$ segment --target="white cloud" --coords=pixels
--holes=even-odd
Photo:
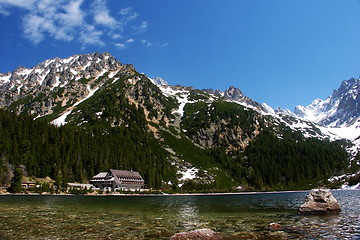
[[[83,0],[75,0],[77,1],[73,1],[66,5],[62,7],[65,12],[66,13],[59,13],[59,17],[64,24],[74,26],[79,26],[83,24],[84,20],[85,13],[83,12],[81,8],[80,8],[83,2]]]
[[[134,25],[133,28],[137,33],[141,33],[146,31],[148,27],[148,22],[146,21],[142,21],[140,25]]]
[[[38,0],[36,4],[37,10],[40,12],[48,12],[55,13],[56,11],[57,5],[58,5],[62,2],[60,1],[55,2],[55,4],[50,0]]]
[[[157,48],[163,48],[168,46],[169,44],[167,42],[161,43],[153,43],[148,40],[144,39],[143,39],[140,41],[145,47],[150,48],[148,47]]]
[[[112,39],[118,39],[122,38],[122,35],[120,34],[116,33],[111,35]]]
[[[90,45],[98,45],[102,46],[109,41],[104,38],[107,37],[114,40],[123,39],[123,43],[110,43],[115,45],[120,49],[126,48],[128,44],[135,41],[132,36],[145,31],[148,27],[147,21],[138,21],[139,14],[134,11],[132,7],[128,7],[118,10],[116,15],[112,15],[110,10],[107,5],[107,0],[92,0],[90,4],[86,5],[84,0],[0,0],[0,14],[6,16],[11,15],[16,8],[22,10],[22,28],[24,36],[35,44],[38,44],[48,38],[63,41],[79,41],[83,46]],[[150,46],[151,42],[146,42],[145,46]]]
[[[30,9],[36,1],[37,0],[0,0],[0,6],[7,7],[18,7],[23,8]]]
[[[102,34],[103,36],[103,32],[95,29],[95,27],[91,25],[87,25],[80,33],[80,37],[79,38],[81,43],[86,45],[89,44],[94,45],[98,45],[102,46],[105,44],[101,39]]]
[[[3,7],[0,6],[0,14],[5,16],[9,16],[10,14],[10,12]]]
[[[106,26],[110,26],[111,27],[116,25],[116,20],[109,15],[108,13],[104,12],[101,12],[97,13],[94,17],[95,21],[97,24],[101,24]]]
[[[106,4],[105,0],[95,0],[93,3],[94,19],[95,23],[109,27],[114,27],[117,25],[117,21],[111,16],[110,17],[110,12],[106,5]]]
[[[125,16],[130,14],[132,11],[132,7],[126,7],[128,8],[124,8],[119,11],[119,15]]]
[[[120,43],[116,43],[115,45],[119,50],[123,50],[123,49],[127,48],[126,44]]]
[[[37,43],[41,42],[44,38],[44,31],[49,28],[50,23],[45,20],[41,17],[34,15],[27,15],[24,20],[24,31],[25,35],[35,43]]]
[[[129,7],[120,10],[119,14],[121,17],[121,19],[119,21],[118,28],[120,31],[124,31],[126,27],[127,27],[129,23],[135,20],[139,15],[139,14],[133,11],[131,7]]]
[[[141,43],[147,47],[153,46],[152,45],[152,43],[150,41],[146,40],[142,39],[144,40],[141,40]]]
[[[24,35],[29,39],[36,44],[44,40],[47,35],[57,40],[70,41],[74,39],[75,31],[74,26],[80,26],[83,20],[83,14],[79,7],[81,6],[82,0],[77,0],[73,1],[66,5],[61,5],[62,1],[58,1],[55,5],[51,0],[39,0],[33,7],[28,14],[25,15],[23,19],[23,27]]]

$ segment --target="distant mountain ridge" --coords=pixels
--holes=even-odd
[[[146,169],[148,159],[140,157],[144,162],[132,165],[136,170],[145,171],[153,183],[149,185],[185,189],[224,188],[242,185],[252,188],[285,188],[291,185],[310,183],[312,179],[325,178],[343,171],[350,163],[344,163],[347,155],[338,142],[342,137],[327,128],[289,111],[280,109],[273,109],[265,104],[261,104],[245,96],[238,88],[231,86],[225,91],[209,89],[201,90],[178,85],[172,86],[160,77],[150,78],[144,74],[137,72],[133,65],[121,63],[108,53],[90,53],[92,54],[75,55],[65,59],[56,58],[47,60],[29,69],[22,67],[8,73],[0,73],[0,106],[11,112],[31,114],[34,119],[43,119],[56,125],[85,131],[84,139],[110,135],[114,132],[116,141],[125,142],[139,134],[139,140],[133,139],[137,153],[141,156],[141,149],[163,166],[161,170],[151,165]],[[101,166],[108,168],[117,168],[110,164],[129,165],[129,160],[134,161],[134,155],[127,149],[110,149],[105,151],[122,151],[127,154],[118,157],[109,154],[107,159],[103,152],[91,157]],[[80,171],[85,180],[90,177],[92,170],[75,167],[71,170],[64,167],[74,175]],[[83,167],[88,164],[80,151],[71,161],[83,161]],[[352,148],[351,152],[354,156],[359,149]],[[349,144],[341,143],[343,147],[350,148]],[[56,168],[52,173],[65,171]],[[166,174],[164,166],[171,170]],[[302,170],[297,174],[300,164]],[[66,150],[57,154],[66,154]],[[155,151],[162,157],[156,157]],[[346,96],[345,89],[341,95]],[[321,165],[325,170],[319,171]]]
[[[355,123],[359,120],[360,114],[360,97],[359,93],[360,89],[360,79],[351,78],[351,79],[343,81],[339,89],[334,90],[333,94],[324,100],[318,99],[314,100],[311,104],[305,107],[303,106],[297,106],[294,111],[295,115],[302,118],[312,121],[318,124],[323,126],[334,127],[349,126]]]
[[[68,113],[70,109],[93,95],[109,79],[115,80],[114,76],[118,74],[117,78],[134,75],[136,71],[132,64],[122,64],[109,53],[105,52],[79,55],[75,55],[65,59],[56,58],[47,60],[31,68],[20,67],[9,73],[0,73],[0,107],[5,107],[17,112],[28,112],[36,117],[47,116],[53,114]],[[255,110],[264,115],[271,115],[291,128],[302,132],[307,136],[317,137],[323,139],[329,137],[333,139],[345,138],[353,141],[358,137],[354,137],[354,131],[349,138],[346,134],[337,134],[341,131],[335,131],[340,127],[344,128],[353,127],[355,131],[360,133],[357,129],[360,114],[359,99],[359,79],[352,78],[343,82],[338,90],[334,90],[332,95],[325,100],[316,99],[313,103],[306,107],[298,105],[293,112],[282,108],[273,109],[265,103],[261,104],[245,96],[238,88],[231,86],[225,91],[209,89],[202,89],[203,92],[212,95],[216,99],[225,99]],[[171,97],[166,89],[181,89],[181,86],[169,86],[167,82],[160,77],[151,78],[145,77]],[[54,123],[64,124],[65,120],[63,114]],[[186,91],[194,91],[194,88],[182,88]],[[187,98],[176,98],[181,102]],[[324,130],[323,127],[332,129],[330,131]],[[183,107],[187,104],[185,100]]]

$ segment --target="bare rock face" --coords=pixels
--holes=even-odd
[[[219,240],[223,239],[219,234],[209,229],[200,229],[198,230],[194,230],[194,231],[178,233],[172,236],[171,236],[170,240]]]
[[[315,190],[309,193],[306,198],[304,203],[299,207],[298,212],[304,214],[320,214],[335,213],[339,213],[341,210],[340,204],[338,202],[333,196],[329,189],[316,189]]]

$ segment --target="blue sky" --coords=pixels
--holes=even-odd
[[[47,59],[57,57],[65,58],[75,54],[108,51],[121,62],[134,64],[138,71],[146,74],[151,77],[160,76],[172,84],[224,90],[232,85],[241,89],[245,95],[259,102],[265,102],[274,108],[279,107],[292,109],[297,105],[308,105],[316,98],[325,98],[345,80],[360,75],[360,0],[184,0],[180,1],[158,0],[0,0],[0,72],[8,72],[19,66],[31,67]]]

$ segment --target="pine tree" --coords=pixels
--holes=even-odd
[[[12,179],[11,180],[11,185],[7,190],[11,193],[18,193],[22,191],[21,185],[21,181],[22,175],[21,170],[19,168],[15,168],[14,173],[14,175]]]

